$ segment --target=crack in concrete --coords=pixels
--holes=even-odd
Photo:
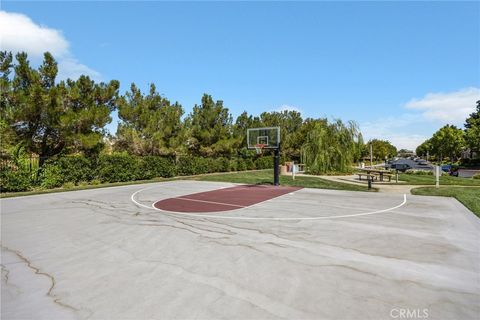
[[[10,271],[6,267],[4,264],[0,264],[2,271],[6,272],[5,273],[4,277],[5,281],[5,284],[8,284],[9,276]]]
[[[294,264],[299,264],[307,267],[316,268],[323,268],[328,267],[337,268],[343,268],[355,272],[361,273],[369,276],[373,279],[378,278],[382,279],[386,281],[392,281],[401,284],[409,284],[420,287],[426,290],[447,292],[455,294],[471,296],[477,297],[478,295],[475,293],[465,291],[455,290],[445,287],[441,287],[437,286],[429,285],[416,281],[409,279],[397,279],[383,276],[378,273],[373,272],[365,270],[342,264],[313,264],[302,262],[289,258],[285,256],[281,256],[268,253],[251,245],[245,244],[227,244],[220,241],[210,240],[208,241],[224,246],[238,246],[245,247],[254,251],[262,253],[272,257],[276,257],[284,260]],[[266,242],[263,244],[270,244],[272,243]],[[289,248],[295,248],[294,246]],[[377,283],[373,281],[372,283]]]
[[[371,252],[366,252],[358,248],[349,247],[345,247],[338,245],[314,239],[308,238],[303,237],[297,234],[293,238],[291,234],[286,233],[285,235],[290,237],[289,238],[283,237],[279,234],[276,234],[272,232],[268,232],[263,230],[252,228],[243,227],[230,224],[223,222],[216,222],[210,221],[213,223],[219,224],[233,228],[249,231],[255,231],[261,235],[270,235],[277,238],[281,240],[285,240],[291,242],[301,241],[305,242],[309,242],[313,243],[332,247],[339,248],[343,250],[356,252],[363,255],[367,255],[372,257],[388,259],[399,261],[411,261],[405,258],[401,258],[386,254],[382,254]],[[458,249],[455,251],[459,251],[459,249],[451,245],[452,249]],[[421,245],[426,245],[425,243]]]
[[[289,305],[281,305],[281,302],[275,299],[261,293],[253,291],[243,286],[239,283],[232,282],[231,284],[227,282],[221,277],[209,275],[199,275],[190,271],[182,265],[156,260],[150,260],[150,263],[154,261],[159,264],[164,266],[168,266],[179,269],[182,272],[177,272],[176,275],[181,277],[190,282],[207,286],[217,290],[229,297],[242,301],[262,310],[271,315],[277,318],[290,318],[283,315],[289,313],[302,314],[305,319],[307,314]],[[235,291],[239,290],[245,294],[233,294],[233,291]],[[275,304],[277,308],[268,308],[267,305]],[[282,307],[282,311],[278,310]]]
[[[51,284],[47,292],[47,296],[51,297],[55,303],[65,308],[70,309],[74,311],[78,311],[80,310],[70,305],[60,301],[60,299],[53,293],[54,287],[55,289],[56,282],[55,278],[51,275],[47,273],[42,271],[37,267],[32,264],[30,260],[23,256],[21,252],[9,248],[5,246],[0,244],[0,247],[5,250],[14,254],[26,264],[28,268],[32,269],[37,275],[42,275],[46,277],[50,280]]]
[[[71,203],[77,203],[86,205],[92,207],[94,212],[116,219],[119,223],[133,225],[147,226],[160,227],[173,228],[182,230],[187,231],[194,234],[202,236],[201,231],[204,231],[229,235],[237,234],[235,232],[231,231],[226,228],[220,228],[220,227],[216,230],[209,228],[204,228],[187,223],[174,219],[175,222],[182,224],[186,226],[186,228],[179,227],[172,224],[154,223],[162,220],[156,219],[132,219],[132,217],[138,217],[139,214],[123,216],[120,215],[110,214],[101,211],[99,210],[105,209],[116,212],[121,210],[112,209],[111,210],[112,206],[108,207],[103,207],[101,202],[88,200],[90,201],[71,201]],[[200,232],[194,231],[199,230]]]
[[[119,208],[112,205],[108,205],[104,203],[98,201],[88,200],[72,200],[74,201],[70,201],[70,203],[75,204],[82,204],[87,205],[101,210],[105,210],[117,212],[123,211],[121,212],[127,213],[125,214],[130,217],[131,211],[122,209],[125,207],[123,207]],[[108,216],[113,216],[111,215],[105,213],[101,213]],[[114,217],[118,217],[116,216],[114,216]]]
[[[228,235],[233,235],[238,234],[226,228],[217,228],[223,231],[215,230],[211,229],[213,228],[201,228],[201,227],[190,224],[177,220],[175,220],[176,222],[187,226],[198,230],[210,232],[214,233],[218,233]]]

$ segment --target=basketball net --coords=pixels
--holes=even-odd
[[[258,155],[263,153],[263,149],[264,149],[266,145],[264,144],[256,144],[254,148],[255,148],[255,150]]]

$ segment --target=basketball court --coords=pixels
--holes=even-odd
[[[477,319],[479,314],[480,282],[480,220],[452,198],[266,186],[249,186],[226,183],[190,181],[167,182],[13,198],[1,200],[2,236],[2,319],[34,318],[39,319],[106,319],[215,318],[260,319],[283,318],[322,319],[396,319],[402,314],[428,315],[428,319]]]

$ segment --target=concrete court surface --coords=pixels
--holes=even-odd
[[[205,216],[167,213],[153,209],[150,204],[161,199],[233,186],[228,183],[181,181],[167,182],[13,198],[1,200],[2,287],[1,292],[1,319],[213,319],[222,318],[245,319],[405,319],[406,314],[411,319],[480,319],[480,220],[454,199],[406,195],[388,194],[304,189],[245,208]]]

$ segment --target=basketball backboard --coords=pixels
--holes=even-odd
[[[255,149],[260,147],[266,149],[278,149],[280,145],[280,127],[264,127],[262,128],[251,128],[247,129],[247,147],[250,149]]]

